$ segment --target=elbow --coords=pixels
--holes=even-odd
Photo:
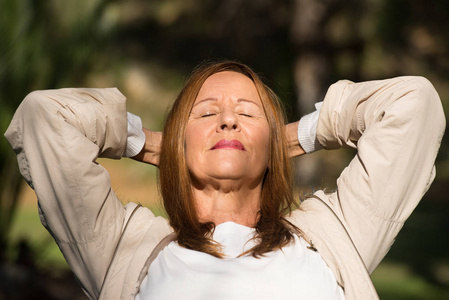
[[[38,91],[33,91],[28,94],[23,100],[21,103],[19,108],[27,112],[32,111],[38,109],[44,104],[46,96],[45,95],[44,91],[36,90]]]
[[[419,76],[414,76],[410,78],[413,85],[413,91],[419,100],[418,108],[419,112],[418,113],[427,115],[426,122],[430,125],[429,123],[433,124],[435,131],[439,133],[441,139],[446,127],[446,120],[441,100],[435,88],[431,82],[427,78]]]
[[[54,110],[53,108],[56,104],[52,97],[51,98],[50,90],[37,90],[39,91],[34,91],[28,94],[23,100],[16,112],[18,118],[22,119],[24,126],[37,126],[43,119],[47,119]]]
[[[43,107],[45,101],[45,97],[41,91],[33,91],[28,94],[22,101],[19,106],[15,114],[15,118],[25,120],[25,124],[29,124],[31,120],[35,120],[36,116],[40,115],[42,110],[43,110],[42,105]]]
[[[21,138],[23,136],[23,132],[35,131],[37,126],[40,124],[39,119],[44,118],[46,114],[48,114],[49,109],[47,104],[50,98],[45,95],[42,91],[33,91],[26,96],[21,103],[17,109],[6,132],[5,133],[5,137],[10,143],[16,151],[14,144],[15,145],[22,145]]]
[[[415,92],[417,96],[421,99],[425,100],[426,103],[429,102],[441,103],[439,96],[436,90],[433,85],[427,78],[420,76],[411,76],[409,77],[405,77],[410,80],[409,81],[411,88],[411,92]]]

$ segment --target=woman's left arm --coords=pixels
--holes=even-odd
[[[289,156],[292,157],[300,156],[306,153],[300,143],[298,136],[298,129],[299,121],[291,123],[285,125],[285,132],[287,140],[287,144],[289,153]]]
[[[392,79],[359,83],[340,81],[330,87],[321,108],[317,131],[317,140],[326,149],[334,149],[342,147],[357,148],[357,154],[341,175],[337,181],[338,191],[324,199],[344,223],[369,271],[373,270],[388,251],[402,226],[430,186],[435,176],[434,163],[445,128],[445,119],[440,99],[432,84],[427,79],[420,77],[401,77]]]

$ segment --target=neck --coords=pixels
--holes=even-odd
[[[212,222],[216,225],[226,222],[231,221],[245,226],[252,227],[256,225],[258,217],[258,212],[260,208],[261,190],[261,184],[253,188],[245,187],[237,187],[229,182],[218,186],[206,186],[200,189],[194,188],[193,195],[200,222]]]

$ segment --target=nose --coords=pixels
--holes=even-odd
[[[235,130],[239,131],[240,127],[236,113],[230,108],[224,108],[220,114],[219,122],[217,125],[217,131],[224,131],[229,130],[227,131]]]

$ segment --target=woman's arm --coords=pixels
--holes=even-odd
[[[97,297],[106,271],[124,224],[124,219],[127,214],[126,210],[117,198],[111,188],[109,175],[105,169],[96,162],[98,156],[117,159],[122,157],[126,147],[127,130],[126,121],[126,98],[116,89],[62,89],[32,92],[28,95],[17,110],[5,136],[17,154],[20,171],[29,185],[35,190],[38,200],[40,217],[43,224],[56,240],[68,263],[78,278],[83,288],[92,299]]]
[[[136,155],[131,157],[131,158],[141,162],[150,164],[155,166],[159,166],[159,161],[162,139],[162,132],[155,131],[151,131],[145,128],[141,128],[144,134],[144,141],[139,140],[138,145],[142,142],[143,146],[140,152]],[[291,123],[285,125],[285,131],[289,153],[290,157],[294,157],[302,155],[306,153],[300,143],[300,141],[298,138],[298,127],[299,121]],[[139,130],[141,129],[135,128],[132,130]],[[132,117],[138,118],[136,115]]]
[[[302,147],[298,138],[298,129],[299,121],[291,123],[285,125],[285,130],[289,152],[290,157],[294,157],[302,155],[306,153]]]
[[[409,216],[428,189],[435,175],[434,163],[445,128],[445,120],[439,96],[429,81],[421,77],[401,77],[392,79],[360,83],[354,83],[347,81],[340,81],[329,88],[322,106],[317,131],[317,139],[325,149],[334,149],[342,147],[357,148],[357,154],[338,179],[338,191],[324,199],[344,223],[368,269],[372,271],[388,251],[404,222]]]
[[[150,164],[155,166],[159,166],[159,160],[161,147],[162,137],[162,132],[153,131],[147,130],[149,129],[142,128],[145,135],[145,140],[144,145],[141,151],[135,156],[130,157],[138,161]]]

